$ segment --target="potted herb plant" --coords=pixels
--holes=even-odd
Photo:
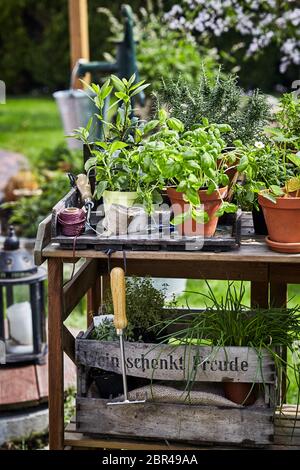
[[[142,161],[134,150],[139,146],[145,136],[153,130],[153,123],[146,123],[133,116],[132,101],[136,95],[149,86],[142,81],[136,83],[135,74],[128,80],[119,78],[113,75],[102,86],[94,84],[87,87],[97,96],[92,99],[99,111],[96,118],[101,122],[103,129],[103,141],[90,143],[90,138],[92,122],[92,118],[85,128],[77,128],[71,136],[79,139],[88,146],[91,157],[86,163],[85,168],[88,173],[95,172],[96,180],[96,185],[94,197],[99,200],[103,196],[104,208],[106,217],[113,204],[120,205],[126,208],[130,207],[136,202],[142,203],[150,213],[153,202],[160,202],[159,187],[157,180],[149,171],[145,175]],[[103,114],[104,106],[107,101],[112,102],[108,108],[111,113],[115,112],[115,120],[105,121]],[[127,226],[125,226],[122,233],[126,233]]]
[[[299,384],[300,372],[299,363],[287,363],[284,357],[279,354],[278,350],[283,347],[293,352],[294,348],[294,342],[298,340],[300,332],[300,320],[299,307],[289,308],[250,309],[242,303],[245,292],[243,284],[238,288],[231,282],[220,299],[216,298],[208,282],[208,294],[198,293],[205,297],[206,308],[202,311],[196,313],[191,311],[163,321],[161,325],[160,335],[164,341],[168,340],[170,344],[185,345],[187,357],[189,352],[195,345],[202,346],[211,346],[211,354],[198,362],[198,367],[202,366],[203,360],[213,360],[219,350],[224,350],[226,356],[226,348],[233,347],[241,347],[254,348],[257,354],[258,364],[257,374],[261,368],[263,352],[267,352],[275,364],[276,370],[286,374],[290,373],[294,374],[296,383]],[[237,403],[246,405],[254,403],[256,397],[257,387],[255,383],[231,382],[224,382],[224,391],[227,398]],[[187,374],[187,388],[192,389],[197,369],[195,368]],[[164,333],[172,326],[172,333]],[[282,397],[283,403],[286,397]]]
[[[259,202],[263,209],[269,235],[267,242],[272,249],[276,251],[287,252],[300,252],[300,149],[300,139],[299,135],[300,125],[300,103],[293,93],[283,95],[280,104],[280,108],[276,116],[277,124],[277,128],[270,128],[271,138],[279,152],[280,158],[277,163],[282,166],[284,174],[284,180],[282,185],[278,186],[271,186],[262,191],[259,196]]]
[[[202,125],[195,125],[193,130],[185,131],[183,123],[179,119],[170,117],[165,110],[161,109],[158,114],[159,130],[151,135],[144,144],[140,152],[140,156],[152,169],[153,174],[157,174],[157,179],[167,186],[167,193],[171,202],[174,215],[173,223],[178,225],[180,233],[184,235],[203,235],[207,237],[214,236],[219,216],[226,212],[236,212],[236,206],[226,201],[229,179],[226,173],[226,157],[237,151],[235,148],[227,150],[223,135],[231,130],[230,126],[221,124],[209,124],[208,119],[203,119]]]
[[[250,145],[242,146],[241,150],[244,154],[245,162],[245,167],[242,172],[244,177],[242,184],[236,185],[234,189],[236,200],[243,210],[252,211],[254,228],[256,234],[267,235],[268,233],[262,209],[259,203],[258,198],[259,193],[263,190],[272,187],[279,187],[283,185],[287,177],[292,177],[294,173],[292,164],[288,164],[284,168],[281,161],[281,153],[277,146],[270,141],[263,142],[258,140],[254,145]]]
[[[256,192],[259,192],[258,202],[262,208],[266,222],[269,236],[266,241],[273,250],[287,252],[300,252],[300,199],[299,195],[300,189],[300,138],[298,133],[300,126],[300,102],[291,94],[284,94],[280,102],[280,108],[275,117],[278,126],[266,129],[269,134],[266,148],[260,153],[250,151],[249,155],[251,164],[246,170],[246,185],[249,185],[248,189],[255,187]]]
[[[238,77],[234,75],[227,75],[220,70],[218,74],[213,76],[203,67],[199,80],[190,82],[181,77],[176,80],[162,80],[161,88],[157,94],[157,107],[165,106],[172,113],[173,117],[178,118],[183,123],[186,130],[192,130],[195,124],[201,123],[203,118],[207,118],[210,123],[230,125],[231,130],[223,137],[228,145],[232,145],[235,140],[240,140],[245,143],[253,143],[257,140],[261,140],[264,126],[268,124],[270,113],[270,106],[265,95],[256,90],[251,94],[246,95],[245,91],[238,85]]]
[[[297,204],[297,190],[299,186],[298,177],[300,173],[299,157],[300,141],[298,133],[300,123],[300,106],[292,93],[283,95],[278,112],[273,116],[278,127],[265,128],[266,134],[261,142],[257,140],[254,144],[240,145],[240,150],[245,162],[243,185],[235,185],[235,192],[237,200],[243,209],[252,210],[255,232],[262,234],[269,234],[267,241],[274,249],[297,250],[297,246],[283,245],[289,242],[300,242],[296,235],[297,230],[294,224],[298,221]],[[279,247],[276,242],[282,242],[283,246]],[[264,215],[268,220],[266,228]],[[293,204],[293,213],[289,204]],[[292,219],[293,227],[289,224]]]
[[[239,161],[231,167],[241,170],[244,164],[239,155],[239,150],[234,147],[227,148],[223,135],[233,130],[226,124],[211,124],[204,117],[201,123],[186,131],[183,124],[180,120],[169,115],[163,108],[158,111],[157,118],[147,122],[142,122],[132,116],[131,99],[148,85],[141,82],[135,84],[135,75],[127,81],[113,76],[101,87],[92,84],[90,88],[97,94],[94,100],[100,112],[98,119],[102,122],[104,130],[104,142],[95,142],[92,148],[89,142],[90,121],[86,128],[80,128],[75,131],[75,136],[89,146],[92,157],[86,162],[86,172],[95,171],[96,177],[95,197],[99,200],[102,196],[107,221],[113,204],[127,208],[139,201],[150,214],[154,204],[162,201],[161,192],[166,185],[175,216],[173,222],[179,225],[179,233],[186,235],[203,235],[208,238],[214,235],[219,216],[226,212],[235,212],[236,206],[225,200],[227,194],[229,181],[228,170],[228,162]],[[101,113],[106,99],[112,94],[116,100],[110,107],[118,106],[115,122],[105,122]],[[126,233],[127,226],[126,222],[118,233]],[[114,227],[111,228],[112,233],[117,233]]]

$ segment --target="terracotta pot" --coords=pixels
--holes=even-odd
[[[228,177],[229,179],[229,183],[231,183],[237,172],[237,166],[239,162],[239,159],[236,159],[235,161],[231,163],[227,163],[228,167],[228,168],[225,169],[224,172]],[[217,167],[220,168],[222,163],[222,160],[218,160],[217,163]]]
[[[222,201],[220,195],[225,198],[227,193],[228,187],[219,188],[219,192],[215,191],[210,195],[207,195],[207,190],[199,190],[200,201],[204,205],[204,209],[207,213],[209,217],[209,221],[204,224],[200,224],[191,218],[180,225],[178,225],[178,230],[181,235],[193,236],[197,236],[201,235],[205,237],[212,237],[215,233],[218,221],[218,217],[214,216],[215,213],[221,205]],[[190,204],[183,199],[184,193],[178,192],[177,193],[176,188],[169,187],[167,189],[167,193],[173,207],[172,208],[175,216],[180,214],[189,210]]]
[[[259,203],[263,209],[265,219],[270,240],[282,243],[300,243],[300,197],[280,197],[276,199],[277,203],[273,203],[260,194],[258,198]]]
[[[225,174],[228,176],[229,180],[230,184],[231,183],[235,176],[237,172],[237,170],[235,166],[234,168],[230,168],[225,170]]]
[[[268,235],[266,238],[265,236],[265,240],[268,246],[274,251],[281,253],[300,253],[300,243],[289,243],[275,242],[270,239]]]
[[[253,384],[249,383],[231,382],[224,382],[223,385],[224,387],[225,397],[231,401],[238,404],[242,404],[246,406],[252,405],[256,399],[256,393],[255,386],[253,387]],[[251,390],[252,386],[254,389]]]

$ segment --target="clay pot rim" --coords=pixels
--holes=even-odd
[[[225,186],[223,187],[218,188],[218,192],[216,189],[212,194],[208,195],[207,194],[207,189],[199,189],[198,192],[204,201],[209,200],[220,200],[222,199],[219,194],[220,191],[222,198],[226,197],[228,190],[228,186]],[[176,186],[171,186],[167,187],[167,193],[172,193],[172,197],[175,199],[183,199],[184,192],[176,190]],[[175,197],[173,196],[177,196],[177,198]]]
[[[287,197],[276,197],[276,203],[274,203],[265,197],[264,196],[263,194],[259,193],[258,198],[259,203],[262,207],[266,207],[274,209],[287,210],[295,210],[300,209],[300,197],[293,197],[295,196]]]
[[[288,197],[280,196],[275,196],[276,199],[300,199],[300,194],[298,197],[290,194],[296,193],[298,191],[292,191],[294,192],[286,193],[284,194]],[[264,195],[265,192],[269,192],[270,191],[263,190],[259,192],[258,195],[264,198],[265,198]],[[280,188],[283,190],[284,192],[284,188]]]
[[[276,251],[282,253],[289,253],[293,254],[300,253],[300,242],[278,242],[274,241],[268,236],[266,236],[265,239],[267,245],[274,251]]]

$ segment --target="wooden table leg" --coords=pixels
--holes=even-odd
[[[92,287],[88,290],[87,295],[87,327],[89,327],[92,322],[93,318],[93,316],[98,314],[98,310],[101,302],[101,281],[100,277],[97,277]]]
[[[110,275],[108,274],[106,274],[101,276],[101,302],[104,303],[107,298],[108,292],[110,289]]]
[[[268,308],[269,300],[269,286],[268,282],[260,282],[252,281],[251,284],[251,307],[256,308],[256,307],[261,308]]]
[[[271,282],[270,285],[270,306],[279,307],[283,307],[285,308],[287,304],[287,284],[283,282]]]
[[[287,304],[287,284],[283,282],[270,282],[270,306],[281,308],[281,307],[285,308]],[[287,368],[285,367],[281,374],[279,378],[280,382],[281,393],[279,398],[281,403],[286,400],[286,386],[287,382],[286,377]],[[287,360],[287,352],[286,348],[282,348],[280,352],[282,356],[285,361]]]
[[[63,264],[60,258],[48,258],[48,336],[49,358],[48,376],[49,378],[49,446],[51,450],[62,450],[64,445],[64,380],[63,357],[63,345],[62,341],[63,315]]]
[[[89,327],[92,321],[93,315],[97,314],[100,306],[104,301],[106,297],[107,291],[109,287],[109,275],[103,275],[96,278],[94,285],[89,290],[87,294],[87,326]]]

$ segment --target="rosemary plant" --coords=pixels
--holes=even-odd
[[[238,139],[246,143],[255,142],[261,135],[264,127],[267,123],[270,116],[269,105],[264,95],[257,90],[250,95],[246,95],[243,89],[238,86],[236,75],[223,75],[219,72],[217,76],[209,79],[204,68],[199,80],[191,84],[181,77],[177,80],[166,80],[162,79],[161,89],[156,96],[157,107],[165,106],[171,111],[173,116],[181,120],[187,130],[191,129],[196,124],[201,122],[203,118],[207,118],[210,123],[223,124],[227,124],[232,127],[232,131],[227,137],[227,143],[231,143]]]

